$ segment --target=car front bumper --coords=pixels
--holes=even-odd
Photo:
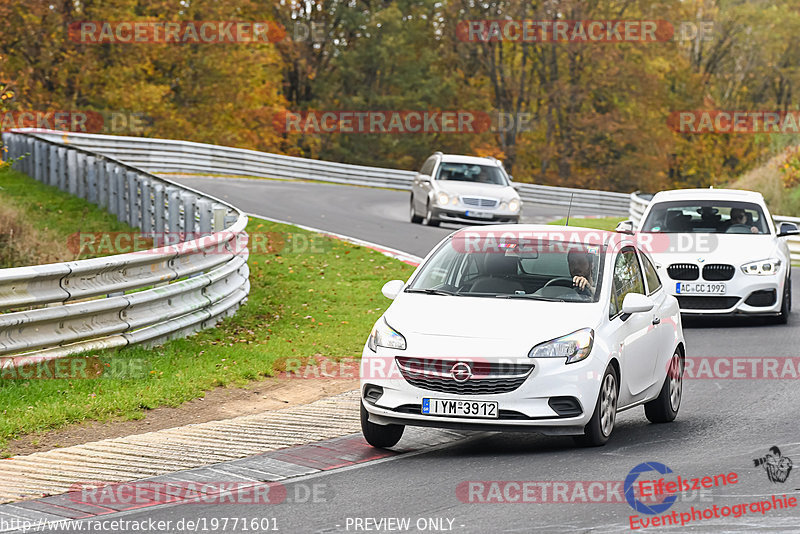
[[[786,275],[782,271],[774,275],[763,276],[747,275],[737,271],[732,279],[719,282],[726,284],[726,293],[721,295],[683,294],[677,292],[677,285],[687,281],[675,280],[671,279],[665,272],[659,272],[664,284],[668,291],[678,299],[681,315],[756,315],[773,316],[779,314],[781,310]],[[701,279],[693,282],[717,283],[713,281],[705,281]]]
[[[443,222],[448,222],[472,224],[497,224],[518,223],[520,218],[520,211],[514,212],[506,210],[500,210],[496,208],[486,209],[469,209],[461,207],[440,207],[436,206],[430,209],[433,217]],[[491,214],[491,218],[481,217],[476,217],[469,214],[474,211]]]
[[[534,363],[533,370],[519,387],[507,393],[483,394],[453,394],[414,386],[403,377],[395,359],[394,355],[409,356],[379,348],[379,356],[365,347],[362,357],[361,374],[361,398],[371,422],[378,424],[396,424],[468,430],[493,430],[532,431],[554,435],[580,435],[592,416],[599,392],[601,380],[609,361],[598,351],[582,362],[566,365],[563,359],[515,359],[513,363]],[[421,414],[422,398],[468,401],[497,401],[499,412],[499,418],[480,418]],[[579,415],[561,415],[549,404],[553,398],[568,398],[579,407]],[[377,399],[366,399],[365,394],[368,385],[382,387],[382,393]],[[372,360],[381,360],[381,372],[376,374]]]

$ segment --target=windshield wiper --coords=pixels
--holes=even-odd
[[[517,298],[521,298],[526,299],[547,301],[556,302],[567,302],[563,299],[539,296],[531,294],[504,294],[502,295],[496,295],[497,298],[510,298],[508,299]]]
[[[407,288],[404,292],[413,293],[421,293],[433,295],[457,296],[457,294],[455,293],[439,289],[421,288]]]

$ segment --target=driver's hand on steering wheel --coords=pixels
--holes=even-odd
[[[591,289],[589,282],[585,277],[581,276],[574,276],[573,279],[573,284],[579,289],[583,290],[588,288]]]

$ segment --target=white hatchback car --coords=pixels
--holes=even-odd
[[[785,236],[798,234],[797,225],[783,222],[777,231],[762,195],[751,191],[713,189],[688,189],[660,192],[655,195],[644,213],[637,231],[649,235],[653,244],[650,250],[669,292],[677,297],[683,314],[702,315],[740,314],[774,316],[778,322],[785,323],[791,310],[791,258]]]
[[[670,422],[676,417],[681,401],[685,345],[677,301],[663,288],[651,260],[639,250],[630,235],[569,227],[524,225],[461,229],[442,240],[406,282],[395,280],[384,285],[383,294],[394,301],[376,324],[363,350],[361,369],[361,424],[366,441],[377,448],[396,445],[406,425],[488,430],[536,431],[551,435],[572,435],[585,445],[602,445],[610,438],[617,412],[642,405],[650,422]]]
[[[498,159],[456,155],[449,155],[437,152],[426,161],[413,180],[410,203],[410,222],[438,226],[440,222],[476,224],[518,223],[520,216],[522,203],[511,179]]]

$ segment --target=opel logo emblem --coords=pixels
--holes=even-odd
[[[450,371],[451,376],[455,381],[459,383],[463,383],[472,377],[472,371],[470,367],[467,363],[459,362],[454,364]]]

